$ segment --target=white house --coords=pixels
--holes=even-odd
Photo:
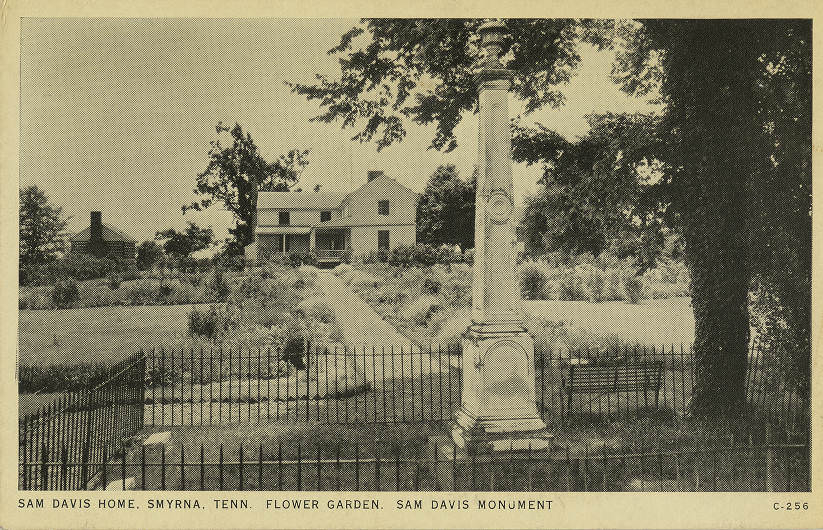
[[[416,241],[416,209],[419,195],[385,175],[382,171],[369,171],[367,182],[348,194],[340,193],[304,191],[296,192],[260,192],[258,196],[256,242],[246,247],[246,258],[251,261],[261,259],[274,253],[315,252],[319,262],[331,263],[338,262],[346,250],[357,256],[380,249],[389,250],[401,245],[414,245]]]

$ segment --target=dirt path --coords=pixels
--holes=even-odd
[[[363,370],[362,377],[376,386],[381,386],[383,382],[394,379],[419,378],[426,374],[441,371],[441,365],[448,365],[449,357],[445,352],[434,352],[430,355],[428,349],[421,349],[384,320],[364,301],[336,276],[330,273],[321,271],[317,277],[316,283],[326,294],[341,328],[344,336],[347,353],[340,352],[340,363],[345,358],[349,370],[355,367],[358,373]]]
[[[346,346],[359,348],[376,346],[378,349],[394,347],[397,351],[401,349],[408,352],[412,346],[412,342],[400,333],[390,324],[384,320],[364,301],[347,286],[336,275],[323,271],[319,271],[317,277],[317,285],[325,292],[335,314],[336,319],[343,331]]]

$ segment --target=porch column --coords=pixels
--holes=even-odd
[[[311,228],[310,232],[309,247],[309,252],[315,252],[316,244],[316,232],[314,228]]]
[[[462,337],[462,404],[456,415],[452,436],[457,445],[475,452],[544,449],[550,446],[553,437],[549,435],[536,407],[533,339],[525,329],[520,314],[521,296],[517,279],[515,224],[513,217],[513,186],[508,95],[513,72],[504,68],[499,59],[506,26],[501,21],[484,23],[479,29],[487,58],[474,78],[478,87],[479,109],[478,176],[475,219],[475,254],[473,270],[472,322]]]

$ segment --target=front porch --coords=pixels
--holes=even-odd
[[[343,255],[349,251],[350,247],[350,228],[326,228],[314,227],[310,235],[310,247],[317,257],[318,264],[335,264],[340,263]]]
[[[257,259],[265,259],[272,256],[311,252],[315,254],[319,264],[338,264],[351,247],[351,230],[347,227],[258,227],[257,233],[256,249],[250,249]]]

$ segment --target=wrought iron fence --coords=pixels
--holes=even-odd
[[[328,423],[397,423],[450,421],[461,402],[462,353],[458,347],[403,348],[366,346],[357,348],[314,348],[297,357],[272,349],[155,350],[146,354],[146,424],[151,425],[198,425],[276,420]],[[549,425],[562,425],[573,419],[618,419],[645,413],[687,416],[695,380],[693,351],[681,345],[656,348],[626,346],[603,351],[585,350],[562,351],[542,348],[538,343],[535,353],[535,386],[538,411]],[[747,411],[792,426],[808,421],[808,402],[785,385],[777,384],[765,365],[762,348],[753,346],[746,378]],[[573,366],[608,367],[637,365],[643,363],[660,367],[659,386],[636,386],[612,392],[570,393],[563,387]]]
[[[103,462],[123,445],[123,440],[142,430],[144,424],[145,356],[137,353],[111,367],[97,385],[79,392],[50,396],[51,400],[33,413],[24,415],[19,421],[19,457],[20,467],[19,484],[22,489],[82,489],[91,478],[104,469]],[[63,467],[61,472],[54,473],[55,464]]]
[[[527,451],[500,456],[466,454],[453,444],[432,451],[416,446],[344,443],[326,449],[308,443],[219,446],[145,448],[122,450],[116,458],[95,460],[94,465],[100,470],[95,489],[181,490],[350,491],[629,491],[809,491],[809,448],[806,438],[794,439],[787,433],[775,439],[765,436],[715,440],[706,444],[694,443],[686,448],[677,441],[654,441],[654,436],[617,447],[561,447],[546,451]],[[92,462],[46,461],[21,463],[21,475],[36,473],[48,479],[30,486],[56,485],[53,489],[78,489],[69,479],[72,469]]]

